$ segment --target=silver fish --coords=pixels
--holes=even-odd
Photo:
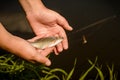
[[[46,38],[41,38],[33,42],[30,42],[31,45],[36,48],[43,49],[55,46],[59,43],[63,41],[63,37],[44,37]]]

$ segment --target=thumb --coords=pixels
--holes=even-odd
[[[33,59],[37,62],[42,63],[46,65],[46,66],[50,66],[51,65],[51,61],[46,57],[42,55],[39,53],[37,54],[39,55],[35,55],[37,56]]]
[[[58,25],[62,26],[63,28],[70,31],[74,29],[69,25],[69,24],[65,18],[61,16],[58,16],[58,20],[57,21]]]

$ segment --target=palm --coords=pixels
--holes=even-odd
[[[37,36],[41,38],[41,37],[52,36],[59,36],[64,38],[63,42],[61,44],[57,45],[57,49],[60,53],[63,49],[67,49],[68,47],[68,43],[66,34],[63,28],[68,29],[66,30],[70,30],[70,27],[67,21],[62,16],[55,12],[51,10],[47,9],[46,9],[42,12],[39,13],[41,14],[31,14],[28,16],[27,17],[31,25],[33,30]]]

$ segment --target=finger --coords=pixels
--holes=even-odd
[[[65,18],[60,15],[59,14],[57,21],[57,23],[65,29],[70,31],[74,29],[69,25],[69,24]]]
[[[50,48],[46,48],[45,50],[41,51],[41,53],[40,54],[44,56],[48,56],[52,51],[53,53],[53,49],[55,48],[52,47]]]
[[[58,52],[62,52],[63,51],[63,47],[62,43],[60,43],[56,45],[57,49]],[[59,35],[57,34],[54,36],[59,37]]]
[[[56,47],[54,49],[54,53],[57,55],[60,53],[58,52]]]
[[[64,38],[62,42],[62,46],[64,49],[68,49],[68,41],[67,36],[64,30],[61,26],[56,24],[55,27],[54,27],[51,29],[49,30],[55,33],[54,35],[56,36],[56,33],[59,37],[63,37]]]
[[[68,41],[67,36],[63,28],[58,25],[59,29],[60,28],[59,32],[60,30],[59,35],[59,36],[63,37],[62,45],[64,49],[68,49]]]
[[[63,48],[62,43],[60,43],[56,45],[57,51],[58,53],[63,51]]]
[[[45,64],[46,66],[50,66],[51,65],[51,61],[46,57],[38,53],[34,58],[35,61],[41,63]]]

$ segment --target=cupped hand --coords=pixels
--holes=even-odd
[[[20,57],[24,58],[24,59],[34,63],[37,63],[35,62],[45,64],[46,66],[50,66],[51,64],[51,62],[47,56],[52,52],[53,52],[54,47],[53,49],[53,47],[44,49],[45,50],[37,49],[34,47],[27,41],[21,38],[17,37],[18,38],[16,42],[19,42],[18,45],[19,43],[18,48],[19,49],[16,55],[20,56]],[[17,49],[17,46],[16,47]],[[19,48],[20,47],[22,48]]]
[[[53,48],[49,48],[42,50],[34,48],[30,43],[29,41],[28,43],[28,41],[21,38],[13,35],[7,31],[1,23],[0,24],[0,31],[1,29],[0,34],[1,34],[0,37],[0,48],[1,48],[10,52],[13,53],[13,54],[18,56],[22,58],[31,62],[35,62],[42,63],[48,66],[52,63],[51,62],[46,56],[50,54],[53,50]]]
[[[12,53],[28,61],[35,63],[35,62],[40,63],[42,63],[46,65],[46,66],[50,66],[51,65],[51,61],[49,60],[47,56],[52,52],[53,52],[53,48],[47,48],[43,50],[37,49],[32,46],[28,41],[16,36],[15,36],[13,37],[12,37],[9,45],[6,45],[6,49]]]
[[[37,36],[37,37],[42,38],[40,37],[55,36],[59,36],[64,38],[65,39],[61,42],[63,43],[58,44],[56,49],[54,49],[56,54],[60,52],[64,49],[68,49],[68,43],[67,36],[64,29],[68,30],[72,30],[71,26],[70,26],[65,18],[58,13],[54,11],[47,8],[43,8],[41,9],[39,10],[41,11],[36,11],[27,13],[27,18],[33,30]]]

